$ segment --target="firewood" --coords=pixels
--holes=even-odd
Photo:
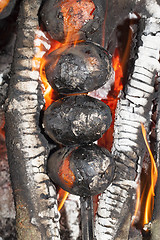
[[[41,105],[43,105],[43,98],[39,80],[38,72],[32,72],[32,59],[34,56],[34,41],[38,23],[37,13],[40,6],[40,1],[24,0],[21,4],[19,16],[18,20],[17,39],[15,47],[14,60],[12,66],[12,74],[8,94],[6,109],[6,140],[11,177],[14,196],[16,207],[16,221],[17,239],[22,239],[26,240],[31,239],[37,240],[44,239],[48,240],[52,238],[56,240],[60,239],[59,230],[59,215],[57,207],[56,192],[54,185],[50,183],[49,178],[46,173],[46,160],[48,153],[47,143],[43,136],[40,132],[39,123]]]

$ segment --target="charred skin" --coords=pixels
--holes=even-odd
[[[87,36],[95,32],[100,26],[103,21],[104,17],[104,13],[102,1],[98,0],[84,0],[76,1],[78,0],[61,1],[51,0],[42,1],[43,3],[41,8],[39,12],[39,16],[40,25],[42,25],[45,31],[46,31],[50,34],[52,38],[58,41],[64,41],[66,37],[71,33],[73,39],[73,34],[75,35],[78,33],[80,37],[84,39],[86,35]]]
[[[92,142],[98,140],[105,132],[109,127],[111,123],[112,119],[110,109],[106,104],[94,98],[90,97],[86,95],[81,95],[79,96],[72,96],[61,99],[55,102],[45,111],[44,116],[44,127],[45,131],[51,139],[64,145],[68,145],[81,144]]]
[[[80,43],[75,46],[73,45],[69,47],[63,51],[63,48],[55,51],[49,54],[45,59],[47,63],[45,67],[45,71],[47,79],[50,84],[54,90],[62,94],[81,93],[86,93],[97,89],[103,86],[107,81],[110,77],[112,70],[111,63],[111,59],[105,50],[94,44],[90,42],[86,42],[84,43]]]
[[[21,0],[12,0],[8,1],[6,0],[2,0],[0,3],[0,50],[7,44],[13,35],[15,31],[16,27],[16,21],[19,9],[19,4]]]
[[[2,0],[0,3],[0,14],[2,12],[9,3],[9,0]]]
[[[1,0],[0,3],[0,20],[5,18],[9,16],[13,11],[16,4],[16,2],[19,2],[16,0]]]
[[[89,145],[76,147],[74,146],[70,147],[66,147],[59,150],[52,155],[50,157],[48,161],[48,174],[52,180],[62,188],[72,194],[84,196],[96,195],[104,191],[111,182],[114,176],[115,164],[110,153],[104,148],[102,148],[94,144]]]

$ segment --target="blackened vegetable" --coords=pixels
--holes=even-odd
[[[81,95],[79,96],[72,96],[61,99],[51,104],[48,109],[44,113],[44,127],[45,131],[48,135],[51,138],[55,141],[63,144],[64,145],[82,144],[95,141],[99,139],[105,132],[109,127],[111,123],[112,119],[110,109],[106,104],[94,98],[90,97],[86,95]]]
[[[98,146],[94,144],[91,144],[86,146],[72,147],[66,147],[59,150],[54,153],[50,157],[48,161],[48,173],[51,179],[62,188],[67,191],[73,194],[82,196],[86,195],[96,195],[104,191],[112,181],[114,175],[115,165],[114,161],[110,153],[104,148]]]
[[[47,63],[45,67],[45,71],[47,79],[53,89],[62,94],[80,93],[84,93],[92,91],[97,89],[104,85],[110,77],[112,72],[111,61],[110,57],[104,49],[90,42],[84,42],[76,45],[68,46],[65,50],[59,49],[49,54],[45,59]]]

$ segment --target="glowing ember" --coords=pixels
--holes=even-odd
[[[72,153],[70,153],[68,157],[66,157],[62,165],[61,166],[58,174],[64,184],[70,188],[71,188],[75,180],[75,176],[71,170],[69,164],[70,166],[69,161],[70,157]]]
[[[0,0],[0,14],[3,10],[8,4],[10,0]]]
[[[135,218],[139,218],[140,210],[143,206],[145,203],[144,209],[144,213],[142,217],[142,227],[146,224],[148,224],[151,220],[153,211],[154,203],[154,199],[155,193],[154,195],[154,190],[156,183],[158,175],[158,173],[155,161],[149,146],[146,135],[146,131],[143,124],[141,124],[142,132],[144,139],[146,145],[150,156],[151,162],[151,172],[149,178],[150,176],[150,183],[149,190],[147,190],[148,186],[147,187],[148,181],[145,181],[145,186],[144,184],[143,189],[140,189],[140,183],[139,183],[137,191],[137,197],[136,208],[133,218],[132,226],[134,224],[134,220]]]
[[[73,35],[79,31],[88,21],[94,18],[93,11],[94,13],[95,7],[94,3],[90,0],[79,1],[75,0],[65,0],[67,1],[63,1],[61,5],[61,12],[63,13],[64,23],[64,32],[66,37],[65,42],[73,42]],[[75,38],[74,41],[76,40]]]
[[[55,93],[53,89],[51,87],[47,80],[45,72],[45,64],[46,66],[45,54],[48,54],[47,55],[56,50],[58,49],[60,50],[56,53],[60,55],[66,48],[74,42],[75,46],[77,42],[81,42],[77,39],[79,38],[78,33],[75,38],[73,35],[78,32],[85,23],[94,17],[93,14],[95,7],[94,3],[90,0],[78,2],[75,0],[69,0],[67,1],[62,1],[61,8],[62,14],[63,12],[64,22],[64,31],[66,36],[65,39],[64,43],[61,43],[53,39],[51,39],[50,45],[51,45],[49,49],[43,50],[44,47],[43,44],[39,44],[37,48],[37,52],[34,58],[33,57],[34,66],[31,70],[35,71],[39,70],[41,80],[44,86],[45,109],[47,109],[50,105],[55,99]],[[59,58],[56,59],[58,60],[53,63],[53,68],[55,67],[59,59]],[[36,36],[35,40],[37,40],[39,36]]]
[[[120,61],[118,50],[116,48],[112,61],[113,68],[115,72],[115,79],[114,84],[111,89],[107,97],[107,99],[102,99],[102,101],[106,103],[110,108],[112,115],[112,122],[110,127],[106,132],[101,139],[98,140],[98,145],[106,148],[109,150],[111,150],[112,145],[113,141],[114,121],[115,117],[115,111],[117,106],[118,98],[120,92],[123,88],[122,80],[123,74],[122,67]]]

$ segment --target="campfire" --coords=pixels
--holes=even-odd
[[[160,7],[156,0],[151,1],[145,0],[124,2],[93,0],[68,0],[62,1],[48,0],[40,2],[25,0],[17,3],[20,8],[18,19],[17,35],[15,44],[11,70],[11,77],[4,106],[6,143],[16,212],[16,219],[17,239],[111,239],[136,239],[137,235],[141,239],[157,239],[157,231],[159,207],[159,179],[156,166],[159,171],[159,73],[160,69],[159,58],[160,46],[159,35],[160,17],[159,13]],[[2,1],[0,6],[2,17],[6,9],[12,8],[9,1]],[[143,173],[148,177],[149,186],[144,186]]]

